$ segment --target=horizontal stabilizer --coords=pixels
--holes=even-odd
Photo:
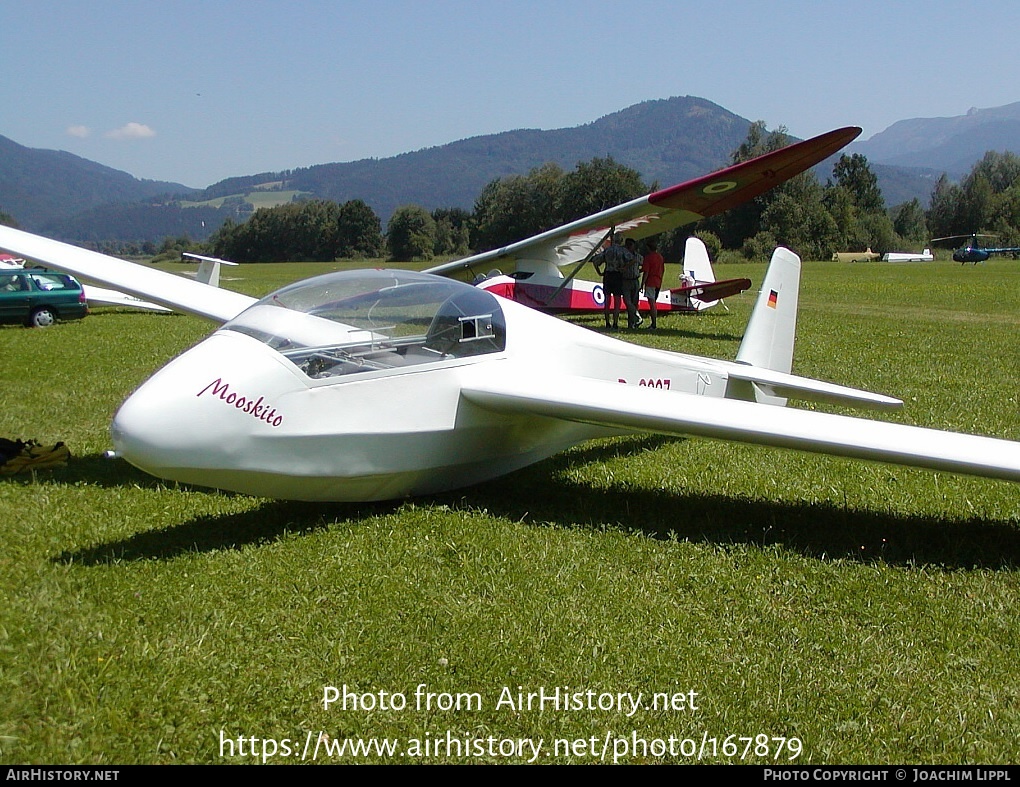
[[[775,396],[854,406],[862,406],[877,409],[896,409],[902,406],[902,400],[880,394],[762,368],[734,364],[728,368],[727,374],[730,378],[750,382],[762,387],[769,396]]]
[[[736,295],[750,288],[752,284],[751,279],[739,278],[714,282],[707,284],[697,284],[686,287],[674,288],[670,290],[671,294],[693,297],[705,302],[713,302]]]

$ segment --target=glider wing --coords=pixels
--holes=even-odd
[[[250,305],[256,302],[254,298],[154,269],[0,225],[0,247],[39,262],[49,267],[75,275],[89,281],[107,285],[130,295],[177,310],[222,323],[230,320]]]
[[[473,404],[497,412],[533,415],[627,430],[697,436],[929,468],[936,470],[1020,481],[1020,444],[1000,439],[947,432],[913,426],[791,408],[767,407],[749,402],[684,394],[648,388],[573,377],[564,380],[525,378],[489,379],[464,386],[462,396]]]

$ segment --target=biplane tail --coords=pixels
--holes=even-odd
[[[691,236],[686,239],[683,262],[683,274],[682,279],[686,285],[695,284],[711,284],[715,282],[715,278],[706,246],[700,239]],[[704,301],[690,294],[689,299],[690,306],[700,312],[716,304],[717,300]]]
[[[698,238],[691,236],[686,239],[683,265],[685,274],[698,283],[713,283],[715,279],[714,272],[711,265],[707,249],[704,243]]]

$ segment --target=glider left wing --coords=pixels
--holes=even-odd
[[[804,171],[841,149],[861,133],[859,127],[846,127],[812,138],[699,178],[650,194],[507,246],[430,268],[424,272],[449,276],[505,260],[529,259],[560,266],[581,261],[599,245],[612,227],[625,237],[639,239],[660,233],[720,213],[749,200]]]
[[[115,288],[130,295],[174,309],[222,323],[228,321],[256,302],[254,298],[154,269],[0,225],[0,247],[44,264],[49,267]]]
[[[650,388],[572,377],[567,380],[518,378],[494,378],[472,383],[462,388],[462,396],[473,404],[497,412],[535,415],[626,430],[705,437],[915,466],[958,473],[1020,481],[1020,443],[993,438],[947,432],[913,426],[782,407],[769,407],[737,400],[682,394]]]

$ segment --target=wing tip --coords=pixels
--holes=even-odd
[[[729,174],[752,165],[756,166],[769,159],[778,158],[796,157],[798,153],[803,152],[803,157],[797,159],[804,164],[800,169],[791,173],[790,177],[813,166],[847,145],[862,133],[862,128],[857,126],[845,126],[802,141],[796,142],[779,149],[691,180],[654,192],[648,196],[648,201],[654,205],[663,205],[676,193],[686,191],[704,185],[710,188],[719,179]],[[718,194],[725,193],[719,189]]]

